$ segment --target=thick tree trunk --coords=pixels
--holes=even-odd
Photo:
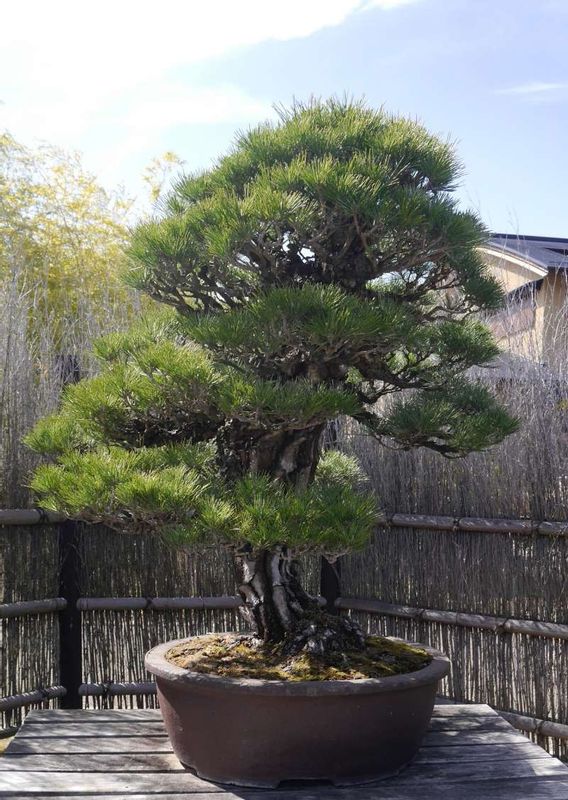
[[[284,547],[278,547],[272,550],[262,550],[255,552],[243,552],[238,555],[238,563],[241,573],[240,593],[245,603],[245,608],[260,637],[266,643],[279,642],[289,634],[303,615],[317,610],[317,602],[306,594],[297,580],[295,564]]]
[[[364,637],[358,625],[350,620],[325,613],[319,606],[315,598],[309,597],[300,584],[297,565],[287,547],[282,545],[269,550],[255,550],[251,547],[245,547],[237,554],[237,565],[240,576],[239,591],[245,603],[245,613],[265,645],[280,648],[286,653],[292,654],[305,650],[319,655],[331,650],[337,651],[362,648]],[[231,420],[218,432],[217,439],[219,465],[226,479],[237,480],[246,474],[264,473],[296,489],[303,489],[312,482],[320,455],[323,423],[300,430],[260,430],[237,420]]]
[[[306,593],[299,582],[297,565],[285,547],[278,547],[271,550],[262,550],[255,552],[240,552],[238,559],[242,581],[238,589],[245,603],[245,612],[265,645],[280,648],[284,654],[294,654],[304,651],[323,656],[326,652],[359,649],[364,646],[364,636],[359,626],[351,620],[328,614],[321,609],[316,599]]]
[[[219,430],[216,437],[220,470],[226,479],[233,480],[250,473],[265,473],[296,488],[305,488],[312,480],[319,460],[321,449],[321,441],[324,425],[320,424],[303,429],[269,431],[252,428],[247,424],[233,419]]]

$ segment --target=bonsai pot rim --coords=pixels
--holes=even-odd
[[[450,667],[450,660],[445,654],[424,644],[411,642],[395,637],[383,637],[393,641],[422,649],[432,657],[432,662],[419,670],[386,677],[342,680],[290,681],[250,678],[234,678],[192,671],[172,664],[165,657],[167,652],[175,646],[196,638],[204,638],[219,634],[207,634],[201,636],[189,637],[168,641],[153,648],[145,655],[145,668],[157,677],[178,684],[199,684],[203,688],[247,694],[290,696],[361,695],[395,691],[401,689],[424,686],[438,681],[448,674]]]

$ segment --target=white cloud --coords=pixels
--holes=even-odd
[[[496,91],[497,94],[527,96],[541,96],[568,89],[568,82],[545,82],[534,81],[507,88],[500,89]]]
[[[130,148],[161,150],[160,135],[175,125],[234,121],[252,124],[270,113],[266,105],[231,85],[211,87],[181,85],[179,75],[182,68],[271,40],[283,41],[310,36],[323,28],[340,25],[352,14],[368,12],[371,8],[391,9],[421,0],[158,0],[21,0],[3,5],[0,39],[0,126],[25,141],[41,138],[66,147],[77,147],[88,151],[94,138],[102,170]]]
[[[192,64],[271,39],[284,40],[308,36],[323,28],[341,24],[352,13],[375,7],[391,8],[414,0],[253,0],[148,0],[102,0],[79,3],[75,0],[22,0],[7,5],[3,12],[2,61],[10,74],[19,76],[18,83],[33,84],[38,91],[56,90],[70,100],[79,93],[95,100],[119,94],[176,67]]]
[[[38,99],[24,105],[6,104],[0,111],[0,125],[13,132],[20,131],[27,138],[37,138],[58,143],[66,147],[72,147],[86,134],[105,129],[120,137],[128,135],[132,142],[138,142],[136,149],[149,145],[162,132],[174,126],[198,124],[212,124],[232,121],[236,123],[263,119],[272,115],[272,106],[259,101],[232,85],[209,87],[193,87],[165,80],[156,80],[145,85],[142,92],[125,93],[118,102],[107,104],[79,96],[73,103],[63,99],[52,101]]]
[[[265,119],[274,115],[270,105],[258,101],[231,85],[211,88],[192,88],[179,83],[173,83],[166,86],[157,83],[146,91],[143,98],[128,105],[107,122],[119,133],[119,144],[113,148],[112,156],[105,163],[105,173],[117,169],[122,160],[142,152],[150,152],[153,143],[158,142],[161,132],[173,127],[196,124],[215,124],[229,121],[235,124]]]

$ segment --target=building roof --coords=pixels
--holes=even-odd
[[[542,267],[549,269],[568,269],[568,238],[530,236],[510,234],[493,233],[490,240],[490,246],[506,251],[522,257]]]

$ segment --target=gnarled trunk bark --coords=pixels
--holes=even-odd
[[[216,438],[219,464],[222,473],[227,480],[235,480],[249,473],[265,473],[296,488],[305,488],[313,479],[320,455],[322,434],[325,426],[320,424],[303,429],[268,431],[252,427],[247,423],[232,420],[218,431]]]
[[[299,619],[304,615],[317,610],[317,601],[309,596],[302,588],[297,577],[297,566],[285,547],[277,547],[272,550],[262,550],[254,552],[240,552],[237,557],[242,579],[239,590],[245,604],[245,608],[260,637],[266,643],[279,642],[294,629]]]
[[[245,603],[245,613],[265,645],[281,648],[284,653],[295,653],[302,650],[322,654],[331,650],[359,649],[363,646],[364,637],[358,625],[350,620],[326,614],[319,606],[317,600],[306,593],[300,583],[298,566],[286,546],[281,545],[270,549],[254,549],[246,545],[237,555],[237,565],[240,576],[239,592]],[[227,479],[235,480],[249,473],[264,473],[297,489],[304,489],[313,479],[321,451],[321,441],[324,425],[320,424],[303,429],[269,431],[257,429],[237,420],[231,420],[218,432],[217,443],[220,468]]]
[[[331,615],[321,609],[316,599],[306,593],[299,582],[297,565],[285,547],[277,547],[271,550],[240,552],[237,558],[242,580],[239,590],[245,604],[245,613],[265,645],[280,648],[283,654],[295,654],[303,650],[318,655],[323,655],[327,652],[360,649],[364,644],[364,636],[359,626],[352,620]]]

